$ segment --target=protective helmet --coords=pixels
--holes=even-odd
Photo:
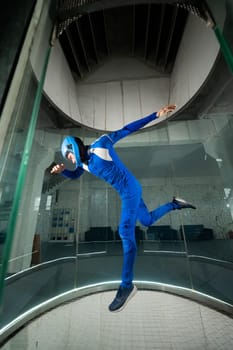
[[[79,148],[76,142],[74,137],[70,136],[67,136],[63,141],[61,147],[61,152],[64,158],[67,159],[67,153],[70,152],[74,154],[76,162],[76,169],[82,165],[81,159],[80,156]]]

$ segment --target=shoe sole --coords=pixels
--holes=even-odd
[[[187,209],[189,208],[196,209],[196,207],[190,203],[186,201],[183,199],[175,197],[173,197],[174,202],[179,205],[180,203],[180,205],[184,205],[183,209],[184,208],[188,208]],[[182,209],[181,207],[180,209]]]
[[[123,305],[118,309],[111,311],[110,309],[109,311],[114,313],[122,311],[126,306],[128,303],[136,293],[137,292],[137,288],[134,284],[134,287],[132,291]]]

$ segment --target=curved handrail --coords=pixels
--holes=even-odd
[[[84,282],[80,275],[81,271],[80,260],[76,256],[64,257],[45,262],[19,272],[6,278],[4,310],[4,318],[0,322],[0,328],[16,319],[22,314],[35,307],[61,295],[69,293],[73,290],[82,290],[88,287],[93,281],[84,278]],[[220,269],[225,275],[229,275],[229,279],[232,278],[233,267],[233,263],[217,259],[201,256],[193,255],[189,255],[188,258],[192,263],[198,261],[210,266],[211,265]],[[174,259],[179,258],[187,260],[187,255],[182,253],[174,254],[174,252],[148,252],[144,255],[141,255],[138,264],[150,255],[152,256],[169,256]],[[99,271],[99,265],[95,264],[99,258],[102,259],[102,255],[91,256],[87,256],[91,261],[91,269],[94,277]],[[179,290],[188,290],[193,293],[203,293],[197,290],[176,285],[176,281],[172,281],[173,285],[167,281],[165,285],[175,289],[175,293]],[[164,283],[154,281],[155,277],[154,274],[146,283],[157,285],[164,285]],[[100,275],[100,280],[96,285],[105,285],[114,282],[105,281],[101,281],[102,275]],[[110,259],[109,263],[115,259],[115,257],[104,255],[104,259]],[[14,303],[15,297],[15,290],[17,290],[17,305]],[[204,293],[207,297],[221,301],[210,295]],[[77,272],[79,277],[78,286],[76,283],[76,276]],[[232,304],[227,299],[221,303]],[[119,280],[113,285],[119,285]],[[143,277],[139,282],[139,285],[142,281]],[[224,287],[220,285],[220,289]],[[97,270],[95,272],[95,266]]]
[[[110,281],[108,282],[88,285],[84,287],[76,288],[58,295],[35,306],[21,314],[10,322],[2,327],[0,330],[0,342],[2,342],[21,327],[34,318],[40,316],[42,313],[47,312],[53,308],[58,306],[66,302],[70,302],[75,299],[90,295],[94,293],[112,290],[117,288],[119,281]],[[214,298],[203,293],[186,288],[172,285],[145,281],[139,281],[135,281],[139,290],[146,290],[161,291],[185,297],[210,307],[214,309],[228,314],[233,315],[233,306],[216,298]]]

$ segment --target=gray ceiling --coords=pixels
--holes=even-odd
[[[104,63],[107,58],[114,56],[123,56],[136,57],[140,60],[159,71],[167,73],[171,73],[188,14],[188,11],[173,4],[154,4],[149,2],[135,5],[119,6],[100,10],[89,13],[85,13],[67,27],[59,37],[60,42],[69,66],[75,80],[80,80],[95,69],[97,65]]]

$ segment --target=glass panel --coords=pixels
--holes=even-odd
[[[231,148],[232,142],[232,129],[233,123],[232,116],[222,116],[218,115],[210,117],[210,121],[214,127],[215,132],[207,139],[202,143],[206,153],[206,163],[211,161],[212,167],[207,163],[203,170],[209,171],[208,182],[202,190],[200,198],[200,202],[201,206],[199,210],[203,225],[191,236],[189,231],[189,240],[188,247],[192,269],[194,287],[198,290],[211,295],[222,300],[232,303],[233,299],[231,282],[233,271],[233,247],[231,243],[233,223],[232,218],[232,163],[233,165]]]
[[[216,36],[218,39],[221,46],[223,55],[224,55],[226,60],[230,66],[233,72],[233,39],[232,35],[233,15],[233,5],[231,0],[207,0],[208,5],[210,9],[216,23],[216,27],[214,29]]]
[[[206,1],[217,25],[218,25],[222,32],[224,29],[225,23],[227,14],[226,9],[227,4],[231,4],[229,0],[208,0]]]
[[[180,212],[172,210],[145,230],[146,234],[143,243],[143,254],[139,260],[141,264],[139,273],[140,279],[155,282],[190,287],[190,280],[186,256],[185,245],[179,230],[180,218]],[[180,151],[179,146],[170,144],[169,129],[167,124],[157,130],[149,132],[149,138],[150,142],[146,144],[135,152],[138,156],[138,164],[142,164],[139,176],[143,185],[143,196],[150,210],[172,201],[173,197],[179,193],[178,185],[174,179],[174,162],[178,157]],[[151,140],[157,140],[157,142],[151,142]]]
[[[1,241],[1,251],[3,255],[4,244],[6,241],[6,234],[9,216],[12,209],[14,195],[15,193],[17,178],[19,171],[27,133],[34,101],[36,91],[36,87],[31,68],[29,64],[28,64],[25,70],[24,77],[21,86],[20,92],[17,98],[10,125],[5,136],[5,140],[1,154],[1,178],[0,182],[1,200],[1,215],[0,219]]]
[[[7,278],[5,285],[4,303],[3,303],[1,312],[3,316],[0,319],[0,328],[2,327],[33,307],[55,296],[74,288],[74,282],[75,258],[66,258],[64,259],[58,259],[49,263],[37,266],[13,275]],[[17,297],[17,303],[15,302]]]
[[[72,260],[68,264],[65,281],[66,285],[58,282],[58,267],[41,268],[39,284],[32,280],[33,273],[37,281],[35,269],[28,272],[29,268],[40,261],[40,236],[36,230],[45,165],[49,158],[49,148],[44,149],[42,139],[39,131],[34,135],[38,109],[42,91],[42,85],[49,52],[49,30],[51,26],[48,13],[49,1],[43,6],[41,2],[36,8],[34,15],[32,28],[27,33],[26,38],[9,94],[4,109],[1,124],[5,134],[1,141],[1,164],[0,183],[1,217],[0,221],[1,239],[1,276],[2,282],[8,265],[8,276],[1,311],[5,316],[0,318],[3,326],[11,317],[18,317],[18,313],[31,307],[52,296],[58,292],[73,288],[74,284],[74,278],[70,281],[71,268],[74,264]],[[38,76],[42,78],[37,85],[35,77],[35,72],[32,68],[33,64],[37,69]],[[20,308],[16,308],[14,302],[16,289],[17,291]],[[49,275],[53,281],[50,289],[47,284]],[[42,32],[47,38],[43,37],[43,49],[40,45]],[[45,28],[48,32],[45,34],[41,28]],[[36,22],[40,17],[40,23],[36,26]],[[50,156],[54,159],[54,151]],[[12,108],[12,114],[8,113]],[[36,27],[37,33],[33,32]],[[16,102],[13,106],[12,100]],[[21,288],[22,293],[18,292]],[[47,20],[47,26],[44,25]],[[32,38],[34,43],[32,47]],[[36,55],[39,50],[40,54]]]
[[[18,2],[14,3],[14,10],[13,12],[14,16],[12,16],[12,6],[10,2],[6,2],[1,8],[0,17],[1,27],[2,29],[0,35],[0,49],[1,53],[0,58],[0,74],[1,78],[0,83],[0,110],[1,112],[5,101],[10,84],[15,68],[16,62],[24,40],[25,34],[31,18],[31,14],[34,7],[36,1],[26,0],[22,2]]]

